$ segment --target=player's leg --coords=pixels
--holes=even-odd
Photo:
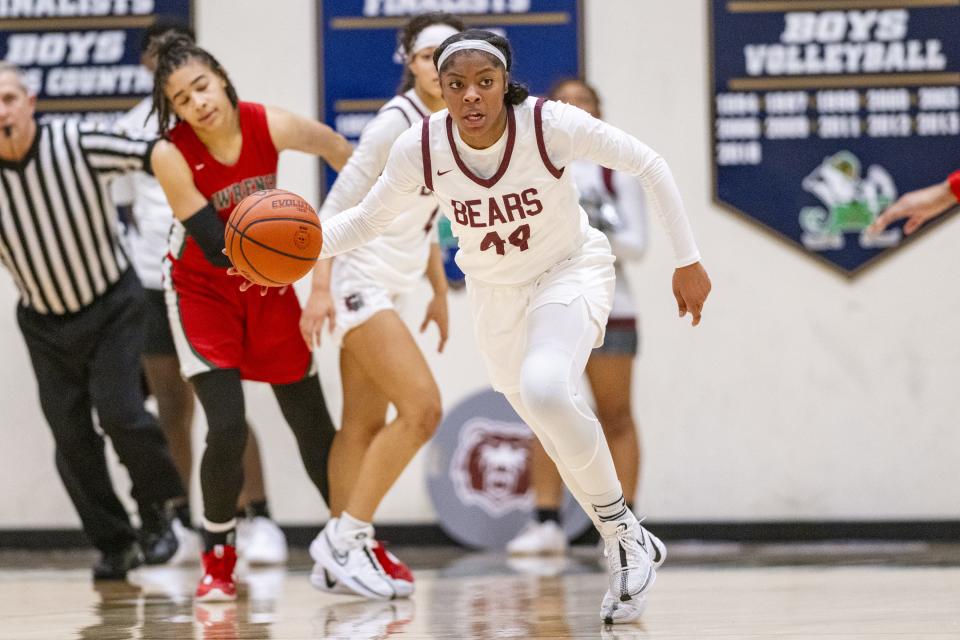
[[[621,481],[628,508],[632,510],[637,491],[641,451],[637,429],[632,415],[631,390],[634,355],[594,351],[587,364],[586,371],[597,408],[597,416],[602,426],[619,477]]]
[[[580,392],[580,382],[591,350],[600,332],[590,315],[586,299],[580,296],[568,304],[550,303],[533,309],[528,315],[527,344],[520,373],[520,399],[537,431],[545,433],[545,449],[554,454],[558,467],[575,480],[575,495],[587,511],[593,514],[605,541],[609,572],[609,603],[605,597],[604,619],[618,621],[623,602],[631,602],[629,614],[632,620],[638,614],[634,607],[643,600],[643,594],[652,584],[655,577],[654,561],[644,548],[653,542],[626,506],[611,455],[599,423]]]
[[[368,375],[350,350],[340,349],[340,367],[343,402],[341,428],[333,442],[330,459],[331,497],[330,510],[334,517],[340,516],[356,483],[364,456],[374,438],[385,426],[389,400],[381,391],[373,377]]]
[[[391,598],[400,595],[364,542],[373,539],[372,518],[379,503],[415,454],[433,434],[440,419],[441,409],[439,392],[425,359],[403,322],[394,310],[382,310],[344,337],[343,346],[366,376],[375,382],[375,388],[395,406],[398,416],[375,435],[362,459],[356,481],[339,518],[330,522],[312,547],[315,559],[355,592],[373,598]],[[344,565],[336,561],[339,557],[346,558]]]
[[[330,486],[330,509],[332,518],[339,518],[356,483],[364,456],[376,434],[384,428],[389,402],[377,387],[375,382],[361,367],[348,350],[340,349],[340,366],[343,401],[341,425],[331,447],[329,468]],[[336,593],[354,593],[317,561],[310,578],[312,584],[319,590]]]
[[[242,459],[248,433],[245,417],[244,397],[239,370],[235,369],[215,369],[194,376],[190,379],[205,414],[208,427],[205,446],[200,465],[200,481],[203,500],[204,576],[197,590],[197,598],[207,600],[233,600],[236,595],[232,572],[236,561],[235,538],[236,520],[235,516],[237,500],[243,483]]]

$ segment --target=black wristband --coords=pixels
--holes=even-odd
[[[210,263],[218,267],[228,268],[232,266],[229,260],[223,253],[225,246],[225,226],[213,205],[209,203],[183,222],[184,227],[197,243]]]

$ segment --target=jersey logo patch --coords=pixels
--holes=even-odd
[[[364,302],[361,294],[357,293],[353,293],[345,297],[344,301],[346,308],[350,311],[356,312],[364,306]]]
[[[452,169],[450,169],[442,171],[438,170],[437,173],[437,177],[442,176],[452,171]]]

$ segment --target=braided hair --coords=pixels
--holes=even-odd
[[[225,70],[212,54],[200,47],[190,38],[182,34],[171,32],[157,40],[151,48],[157,54],[157,68],[154,74],[153,101],[151,113],[157,113],[159,134],[163,138],[172,127],[170,121],[179,121],[171,103],[165,93],[164,87],[172,74],[191,60],[195,60],[209,67],[211,71],[225,82],[227,96],[232,106],[236,107],[239,101],[236,91]]]
[[[464,40],[482,40],[497,48],[503,54],[506,61],[505,71],[508,75],[507,89],[504,96],[504,103],[516,106],[520,104],[529,96],[529,91],[525,85],[509,80],[509,74],[513,65],[512,51],[508,40],[504,37],[488,31],[471,29],[448,37],[434,52],[434,64],[436,64],[445,49],[456,42]],[[453,53],[444,63],[444,67],[448,66],[451,61],[464,54],[477,54],[484,55],[495,67],[504,68],[503,63],[496,57],[482,51],[474,50],[466,50]],[[442,73],[443,69],[438,68],[438,72]]]
[[[405,62],[409,62],[413,53],[412,49],[420,32],[426,28],[435,24],[445,24],[461,32],[466,28],[462,20],[454,15],[443,12],[430,12],[417,15],[410,19],[397,34],[398,51],[403,57]],[[404,63],[402,79],[397,93],[403,93],[414,87],[415,79],[408,66]]]

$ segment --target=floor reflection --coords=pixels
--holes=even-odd
[[[289,640],[329,638],[334,640],[405,639],[603,638],[608,640],[809,637],[877,638],[881,637],[948,638],[960,622],[955,604],[960,600],[960,570],[957,565],[917,567],[885,566],[828,566],[718,567],[714,565],[667,567],[659,576],[643,624],[606,628],[599,622],[599,603],[606,581],[593,550],[567,558],[510,559],[495,553],[452,554],[430,565],[415,564],[418,588],[412,600],[376,602],[318,592],[309,585],[307,556],[292,559],[290,568],[243,570],[239,573],[239,601],[228,604],[197,604],[191,599],[199,568],[147,568],[131,573],[130,582],[90,583],[88,568],[56,568],[50,564],[0,569],[0,640],[80,638],[84,640],[238,640],[256,639]]]

